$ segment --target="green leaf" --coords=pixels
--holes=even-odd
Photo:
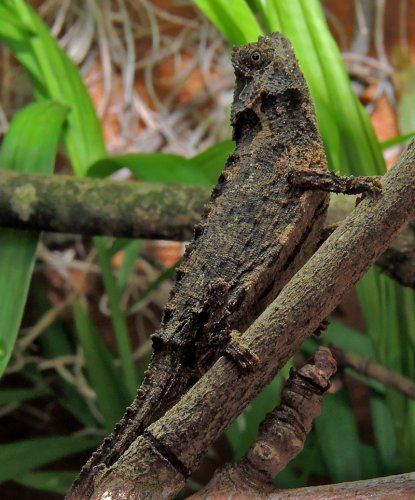
[[[51,173],[53,169],[58,142],[63,124],[66,119],[68,108],[51,101],[31,104],[16,114],[5,137],[0,150],[0,167],[23,172]],[[10,358],[21,321],[22,316],[34,263],[38,239],[38,234],[34,232],[9,229],[0,229],[0,294],[2,298],[2,304],[0,316],[0,375],[2,374]],[[22,214],[29,213],[33,194],[32,186],[28,185],[17,194],[15,202]]]
[[[376,394],[372,394],[370,399],[373,431],[375,435],[376,443],[380,459],[384,469],[382,474],[387,475],[395,474],[399,472],[397,456],[397,444],[396,435],[391,414],[386,403],[385,398]]]
[[[228,39],[232,44],[240,45],[257,39],[263,33],[252,11],[245,0],[233,0],[230,2],[227,0],[194,0],[195,4],[199,7],[210,20]]]
[[[19,389],[4,389],[0,390],[0,404],[1,406],[13,403],[16,403],[31,400],[41,396],[50,395],[51,391],[45,387],[33,387],[35,388]]]
[[[44,329],[38,341],[41,347],[41,351],[47,359],[52,359],[64,356],[76,354],[73,339],[74,335],[71,328],[67,329],[61,320],[57,319],[50,325]],[[84,427],[91,428],[97,428],[97,421],[86,402],[80,395],[76,387],[63,378],[57,370],[56,375],[58,379],[55,396],[61,405],[69,411]],[[32,306],[39,316],[45,314],[50,310],[52,306],[47,297],[47,288],[45,283],[40,279],[34,279],[31,286],[32,290]],[[73,367],[69,366],[66,369],[75,376]],[[43,378],[43,373],[35,372],[39,376]]]
[[[0,17],[0,38],[10,49],[27,71],[38,99],[53,99],[71,108],[63,138],[75,172],[79,175],[84,175],[88,165],[105,155],[105,148],[100,124],[96,116],[95,109],[77,68],[62,49],[58,45],[47,27],[33,9],[22,0],[14,0],[8,3],[7,21],[11,21],[10,16],[14,17],[16,27],[24,23],[25,29],[20,30],[18,40],[12,39],[8,35],[10,28],[10,24]]]
[[[226,429],[225,433],[233,450],[233,456],[234,460],[240,459],[245,453],[256,437],[259,425],[263,420],[266,414],[270,412],[277,405],[280,395],[282,376],[280,372],[274,379],[248,406],[238,418]]]
[[[65,437],[58,436],[54,437],[39,438],[21,441],[15,443],[0,445],[0,483],[8,480],[12,480],[19,477],[32,469],[54,462],[59,459],[83,451],[93,449],[100,443],[101,439],[96,437],[78,438],[71,436]]]
[[[127,245],[124,249],[121,267],[120,267],[117,280],[120,290],[123,290],[131,274],[132,274],[135,263],[142,247],[142,240],[130,240]]]
[[[94,242],[97,252],[98,260],[101,267],[103,280],[108,296],[108,303],[111,313],[111,319],[117,343],[117,347],[120,357],[122,371],[125,383],[130,395],[130,399],[134,398],[137,388],[137,379],[135,370],[131,345],[131,340],[126,321],[126,316],[125,312],[121,307],[121,293],[112,269],[111,256],[111,249],[107,246],[106,242],[103,238],[95,237]]]
[[[122,168],[127,168],[141,180],[150,182],[212,185],[218,178],[225,165],[227,159],[235,147],[233,141],[227,140],[216,144],[190,159],[175,154],[159,153],[134,153],[104,158],[94,163],[88,170],[88,176],[99,178],[107,177]]]
[[[131,153],[102,159],[94,163],[88,170],[88,176],[93,177],[105,177],[124,167],[128,169],[141,180],[149,182],[159,182],[185,184],[195,184],[210,185],[212,184],[208,176],[194,168],[190,160],[178,155],[161,153]]]
[[[228,156],[235,150],[235,142],[228,140],[216,144],[189,160],[191,164],[195,169],[208,177],[212,184],[216,182],[226,163]]]
[[[380,462],[379,455],[378,451],[372,446],[365,443],[360,443],[360,449],[362,469],[362,477],[368,479],[378,477],[385,474],[382,473],[382,466]]]
[[[34,472],[29,472],[20,477],[14,479],[14,482],[26,487],[45,491],[53,492],[58,494],[65,495],[78,474],[76,471],[38,471]]]
[[[402,144],[408,141],[414,137],[415,135],[415,131],[411,131],[411,132],[404,134],[399,135],[390,139],[384,141],[380,143],[380,147],[384,150],[394,146]]]
[[[405,135],[415,129],[415,119],[413,111],[413,107],[415,100],[415,67],[412,61],[411,54],[402,49],[395,51],[393,55],[395,71],[394,76],[394,81],[398,95],[397,114],[400,131]]]
[[[332,343],[345,350],[351,351],[360,356],[375,359],[375,355],[372,343],[370,337],[359,332],[350,327],[336,321],[332,321],[324,334],[323,339],[324,343]]]
[[[0,24],[1,36],[8,38],[15,41],[21,41],[26,37],[33,35],[33,34],[23,22],[17,17],[13,11],[13,9],[4,4],[0,4]]]
[[[344,390],[335,394],[327,394],[324,396],[323,411],[321,415],[315,419],[314,425],[321,454],[324,460],[327,469],[330,473],[330,477],[333,482],[340,482],[357,480],[363,478],[363,469],[361,461],[361,449],[355,419],[345,392]]]
[[[58,142],[63,124],[69,112],[69,108],[53,101],[45,101],[30,104],[18,112],[13,119],[1,145],[0,156],[0,167],[12,170],[30,173],[50,173],[53,169]]]
[[[87,369],[91,384],[96,394],[97,400],[97,404],[103,416],[106,430],[111,432],[115,424],[121,417],[125,409],[130,402],[128,392],[119,372],[115,366],[111,355],[85,310],[77,302],[74,306],[75,322],[77,335],[85,356]]]

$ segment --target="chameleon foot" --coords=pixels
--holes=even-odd
[[[347,194],[351,195],[363,193],[372,195],[379,194],[382,188],[379,176],[342,176],[332,172],[320,172],[299,168],[288,173],[288,180],[292,185],[300,187],[306,190],[316,190]]]
[[[241,343],[240,338],[240,332],[236,330],[232,330],[230,334],[230,338],[229,342],[226,347],[223,354],[234,362],[242,373],[251,372],[259,366],[259,360],[258,356],[249,350],[245,345]]]

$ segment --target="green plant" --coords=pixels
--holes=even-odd
[[[52,174],[58,142],[62,141],[75,175],[105,177],[118,168],[121,161],[142,178],[148,181],[211,184],[215,181],[227,156],[234,146],[230,140],[220,143],[190,160],[176,155],[135,154],[107,158],[101,127],[89,96],[76,67],[59,47],[47,28],[34,11],[22,0],[14,0],[0,3],[0,38],[9,48],[25,69],[29,77],[37,103],[29,106],[16,115],[0,150],[0,163],[2,167]],[[74,306],[74,332],[68,332],[58,321],[47,328],[41,336],[42,349],[51,359],[74,354],[73,339],[75,334],[83,349],[89,381],[96,394],[96,402],[102,421],[64,378],[58,376],[59,390],[53,393],[63,407],[69,410],[82,426],[96,429],[103,425],[106,433],[110,432],[133,397],[143,377],[145,363],[136,370],[126,320],[126,313],[121,304],[122,293],[141,246],[139,242],[124,240],[107,241],[102,237],[94,240],[107,294],[121,367],[117,367],[112,356],[96,330],[84,306],[76,300]],[[1,244],[0,289],[6,298],[3,302],[0,329],[0,374],[4,370],[10,358],[20,325],[34,263],[38,234],[2,229],[0,233]],[[15,450],[25,449],[25,461],[21,468],[17,459],[7,478],[36,488],[41,484],[40,477],[45,480],[44,489],[67,489],[75,473],[61,474],[56,482],[48,482],[46,472],[32,472],[26,476],[26,471],[82,449],[96,447],[100,439],[75,440],[76,445],[58,436],[59,445],[54,448],[58,454],[46,453],[43,461],[38,458],[38,441],[22,441],[1,447],[5,462],[16,459]],[[42,383],[42,390],[7,390],[3,393],[4,405],[44,395],[46,390]],[[118,277],[113,275],[111,260],[115,252],[124,249],[124,259]],[[142,295],[148,293],[173,274],[170,268]],[[34,283],[37,300],[45,294],[40,283]],[[40,314],[48,308],[44,302],[36,306]]]

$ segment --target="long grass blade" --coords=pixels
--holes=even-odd
[[[46,101],[39,103],[31,104],[16,114],[5,137],[0,150],[0,167],[25,172],[51,173],[53,169],[57,147],[63,124],[67,116],[68,109],[55,102]],[[5,229],[0,229],[0,294],[2,298],[2,305],[0,311],[0,375],[2,374],[10,358],[21,321],[22,316],[34,263],[38,239],[38,234],[34,232]],[[30,213],[33,193],[29,184],[25,189],[17,192],[13,202],[16,210],[20,211],[21,216]]]

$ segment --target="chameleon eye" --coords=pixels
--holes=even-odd
[[[252,63],[253,61],[256,65],[257,64],[261,62],[261,53],[258,51],[254,51],[253,53],[252,51],[251,57]]]

